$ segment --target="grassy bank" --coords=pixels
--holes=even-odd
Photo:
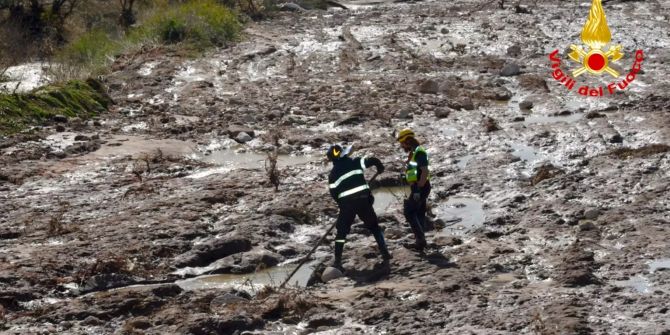
[[[100,83],[95,80],[90,79],[86,81],[75,80],[60,84],[45,86],[33,92],[24,94],[0,94],[0,135],[9,135],[20,131],[33,124],[41,124],[57,115],[86,118],[106,110],[111,102]]]
[[[197,52],[201,52],[210,48],[222,46],[237,39],[241,26],[235,13],[217,1],[211,0],[193,0],[188,2],[174,5],[162,4],[157,5],[142,18],[137,26],[123,32],[98,29],[85,33],[74,40],[57,53],[56,57],[57,63],[62,64],[61,77],[79,77],[95,74],[104,73],[116,55],[136,50],[148,45],[177,45],[181,48],[186,48]]]

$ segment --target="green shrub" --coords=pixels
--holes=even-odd
[[[113,39],[106,33],[100,30],[96,30],[84,34],[65,47],[57,54],[56,59],[61,66],[70,66],[78,68],[83,68],[87,70],[84,75],[89,75],[100,71],[110,64],[114,56],[122,51],[122,43]]]
[[[235,39],[240,31],[240,25],[234,13],[224,6],[213,0],[195,0],[159,11],[153,16],[147,19],[136,33],[142,38],[155,39],[162,43],[172,43],[185,42],[203,49],[208,47],[225,45],[225,43]]]

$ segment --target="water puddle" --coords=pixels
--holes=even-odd
[[[651,284],[647,278],[639,275],[632,277],[627,280],[621,281],[616,281],[614,285],[633,288],[636,292],[641,293],[649,293],[651,289]]]
[[[467,155],[456,159],[458,160],[456,164],[456,165],[460,170],[464,170],[467,166],[467,165],[472,159],[476,157],[475,155]]]
[[[376,213],[380,214],[389,212],[392,206],[396,204],[401,204],[404,198],[408,196],[410,192],[410,187],[405,187],[400,186],[396,187],[384,187],[378,188],[373,190],[372,193],[375,199],[373,206]]]
[[[471,198],[451,198],[446,203],[434,208],[434,212],[436,213],[438,218],[444,220],[447,226],[442,231],[452,233],[465,230],[470,231],[483,225],[486,216],[483,207],[483,203],[479,200]]]
[[[536,161],[540,158],[535,148],[525,145],[517,143],[511,143],[510,146],[513,150],[512,155],[518,157],[522,160],[528,162],[532,162]]]
[[[557,116],[539,115],[533,115],[526,117],[523,123],[524,125],[539,124],[547,124],[563,122],[566,123],[573,123],[578,121],[583,118],[583,114],[579,113],[575,113],[568,115]]]
[[[614,284],[618,286],[624,287],[628,287],[633,288],[636,292],[641,293],[650,293],[651,291],[652,285],[650,281],[647,277],[641,275],[637,275],[632,277],[627,280],[621,281],[615,281]],[[670,258],[660,258],[652,261],[648,263],[649,273],[652,274],[657,271],[663,269],[670,269]]]
[[[266,286],[277,286],[281,285],[297,266],[297,264],[288,265],[275,267],[248,274],[230,274],[208,275],[182,280],[174,282],[183,289],[188,291],[206,289],[212,289],[231,288],[248,291],[253,294]],[[304,264],[293,276],[287,285],[291,286],[306,287],[309,280],[314,270],[316,262]]]
[[[196,159],[216,165],[218,167],[203,170],[199,172],[189,176],[189,178],[197,179],[209,176],[215,174],[223,173],[238,169],[265,169],[266,165],[267,155],[255,152],[238,152],[233,149],[225,149],[214,151],[210,154],[203,156],[196,155]],[[292,166],[304,165],[314,162],[318,162],[322,159],[309,155],[278,155],[277,168],[280,169]]]
[[[662,258],[664,259],[660,259],[652,261],[649,265],[650,271],[650,273],[654,273],[656,271],[660,269],[670,269],[670,258]]]
[[[209,163],[232,168],[246,168],[251,169],[264,168],[267,155],[265,154],[253,152],[237,152],[232,149],[216,150],[210,154],[203,157],[202,160]],[[278,155],[278,168],[307,164],[319,161],[319,158],[307,155]]]
[[[183,141],[172,139],[147,139],[137,136],[114,136],[110,139],[106,139],[108,142],[99,149],[84,156],[86,158],[107,158],[117,156],[128,156],[139,157],[144,154],[150,154],[160,150],[164,156],[184,156],[194,151],[195,144],[191,142]]]

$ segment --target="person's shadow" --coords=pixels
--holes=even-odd
[[[380,263],[376,263],[372,268],[368,268],[360,270],[354,269],[347,269],[345,275],[349,278],[356,282],[356,285],[363,285],[373,283],[382,280],[386,279],[389,277],[391,270],[390,264],[387,262],[382,262]]]
[[[450,262],[448,258],[443,255],[442,253],[438,252],[434,251],[436,252],[425,253],[419,256],[423,259],[424,259],[430,263],[440,268],[449,268],[456,267],[458,266],[454,263]]]

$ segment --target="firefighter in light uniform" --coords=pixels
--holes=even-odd
[[[410,185],[411,189],[411,193],[408,198],[404,200],[404,214],[415,236],[416,243],[412,247],[420,251],[426,247],[426,242],[424,232],[426,228],[426,223],[427,199],[431,190],[430,179],[430,175],[428,167],[428,155],[425,149],[420,144],[416,138],[415,133],[409,129],[404,129],[399,132],[397,139],[404,151],[408,153],[408,157],[406,161],[406,166],[405,179]]]
[[[375,165],[378,174],[384,171],[383,165],[379,159],[372,157],[353,158],[348,157],[351,147],[344,149],[339,145],[332,145],[327,152],[327,157],[334,164],[329,176],[329,186],[330,194],[337,203],[339,208],[339,212],[336,224],[337,232],[335,242],[335,258],[333,266],[342,270],[342,255],[346,237],[357,215],[364,223],[365,227],[371,231],[378,245],[381,256],[386,261],[392,258],[387,248],[382,231],[379,226],[377,216],[373,208],[373,198],[364,176],[364,169]]]

